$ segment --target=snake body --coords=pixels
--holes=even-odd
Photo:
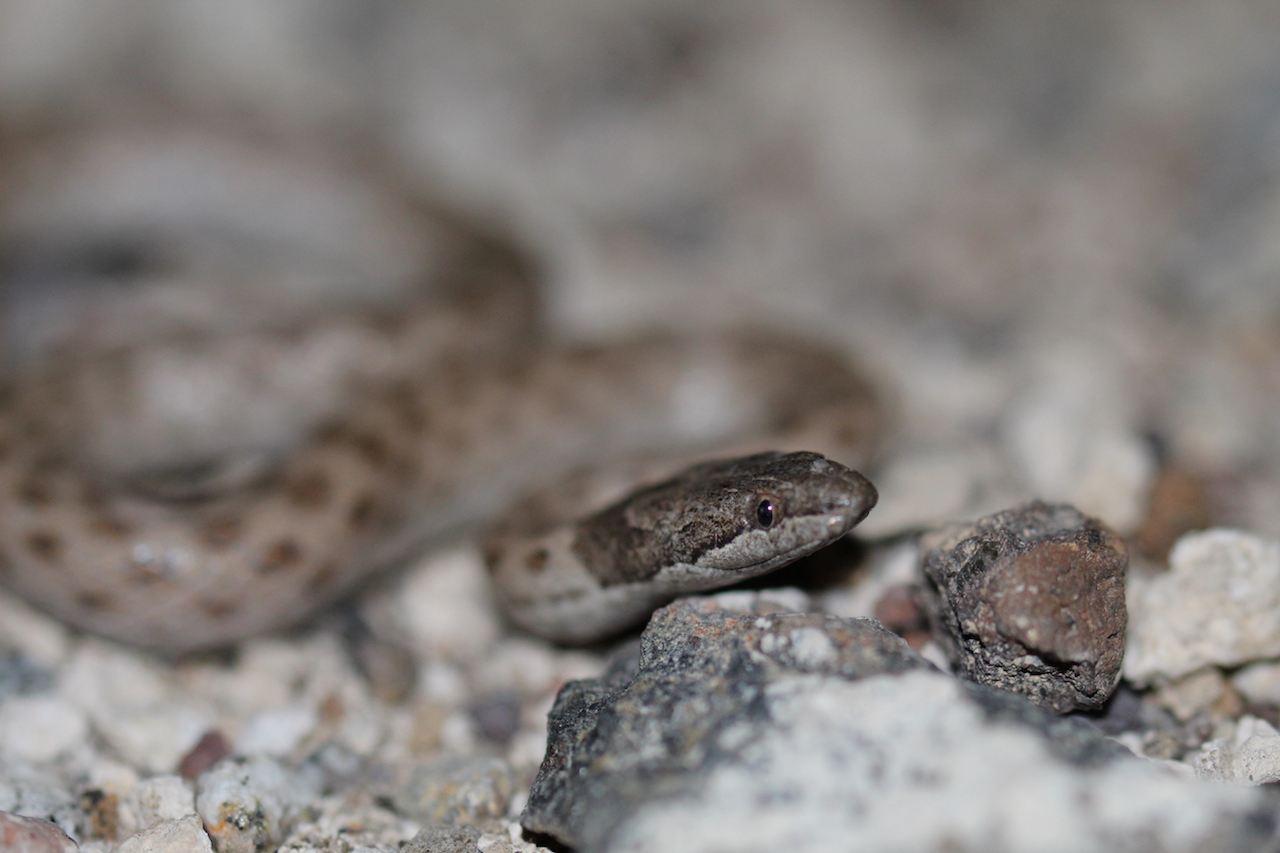
[[[652,335],[603,346],[553,346],[538,339],[527,274],[488,238],[435,219],[438,244],[432,287],[404,286],[365,304],[332,303],[313,309],[186,325],[179,311],[152,336],[117,323],[87,346],[81,333],[17,348],[0,412],[0,580],[72,625],[129,643],[173,653],[218,646],[295,623],[425,542],[512,509],[491,525],[486,547],[498,601],[515,623],[555,640],[584,642],[615,630],[672,596],[770,569],[845,534],[872,507],[875,489],[841,463],[863,464],[875,439],[877,414],[868,384],[837,355],[792,337],[746,328],[687,337]],[[263,242],[262,232],[227,236],[224,217],[123,216],[91,210],[88,216],[13,214],[24,206],[11,202],[7,222],[7,293],[20,302],[53,278],[81,303],[102,293],[101,260],[77,267],[66,259],[129,256],[130,287],[111,286],[133,298],[150,292],[148,253],[179,258],[235,254],[236,240]],[[647,471],[649,486],[622,500],[616,484],[587,502],[563,499],[570,487],[516,501],[566,470],[613,459],[671,454]],[[735,458],[680,469],[699,453]]]

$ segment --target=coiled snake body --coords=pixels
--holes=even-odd
[[[646,457],[648,486],[621,503],[619,484],[588,474],[519,502],[491,526],[486,549],[499,602],[514,622],[554,640],[589,641],[641,617],[665,598],[766,571],[835,540],[859,521],[876,501],[870,484],[840,463],[864,464],[875,437],[876,413],[867,384],[840,359],[818,346],[759,330],[720,331],[691,338],[651,336],[598,347],[553,347],[538,341],[526,274],[489,240],[437,218],[428,218],[436,248],[431,287],[405,286],[356,305],[333,299],[318,309],[253,312],[228,298],[236,324],[157,313],[160,332],[140,336],[95,314],[94,334],[54,331],[18,353],[0,411],[0,580],[71,624],[126,642],[172,652],[212,647],[296,622],[427,540],[486,518],[561,472],[619,457]],[[223,184],[220,193],[188,192],[197,213],[185,218],[135,203],[128,217],[111,208],[76,217],[89,204],[57,200],[58,186],[8,200],[5,276],[11,303],[27,307],[56,280],[74,306],[111,288],[154,311],[161,277],[207,282],[190,271],[213,258],[286,255],[283,239],[255,227],[240,235],[206,208],[235,203]],[[110,181],[127,182],[165,158],[144,152],[111,170]],[[734,459],[681,468],[699,454]],[[182,145],[163,135],[153,146],[171,154]],[[57,174],[74,183],[76,170],[63,166]]]

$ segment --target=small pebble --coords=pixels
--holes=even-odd
[[[193,781],[231,753],[232,747],[229,741],[217,730],[209,730],[204,733],[197,742],[182,758],[177,767],[177,772],[182,778]]]
[[[1124,650],[1126,619],[1124,579],[1128,561],[1125,545],[1113,531],[1070,506],[1035,502],[966,524],[950,526],[922,538],[922,567],[935,636],[960,675],[978,682],[1020,694],[1057,713],[1101,707],[1117,684]]]
[[[1145,517],[1133,537],[1134,544],[1143,555],[1160,564],[1165,563],[1175,543],[1183,534],[1212,526],[1212,516],[1207,488],[1204,482],[1187,471],[1176,467],[1165,467],[1160,470],[1152,487]]]
[[[62,829],[52,822],[37,818],[16,815],[6,812],[0,812],[0,851],[7,853],[76,853],[78,846]]]
[[[192,786],[182,777],[174,775],[162,775],[143,780],[137,784],[127,797],[127,804],[134,814],[138,827],[144,829],[162,821],[179,819],[196,813]]]
[[[887,628],[905,639],[912,648],[919,651],[929,639],[929,622],[927,614],[919,600],[920,594],[913,585],[897,585],[888,588],[876,603],[872,615]]]

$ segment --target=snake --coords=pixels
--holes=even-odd
[[[843,354],[794,334],[756,327],[650,332],[602,343],[549,340],[539,308],[537,263],[503,232],[388,187],[361,166],[298,145],[229,136],[206,128],[141,123],[41,138],[0,195],[0,282],[4,304],[4,375],[0,398],[0,583],[77,629],[170,655],[215,648],[297,624],[430,544],[478,530],[496,602],[514,626],[560,643],[590,643],[633,625],[665,601],[772,570],[845,536],[875,505],[876,490],[859,472],[876,449],[881,420],[875,388]]]

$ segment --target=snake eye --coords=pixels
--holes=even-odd
[[[756,510],[756,517],[757,521],[761,527],[767,529],[773,525],[775,518],[775,504],[771,499],[765,498],[759,503]]]

